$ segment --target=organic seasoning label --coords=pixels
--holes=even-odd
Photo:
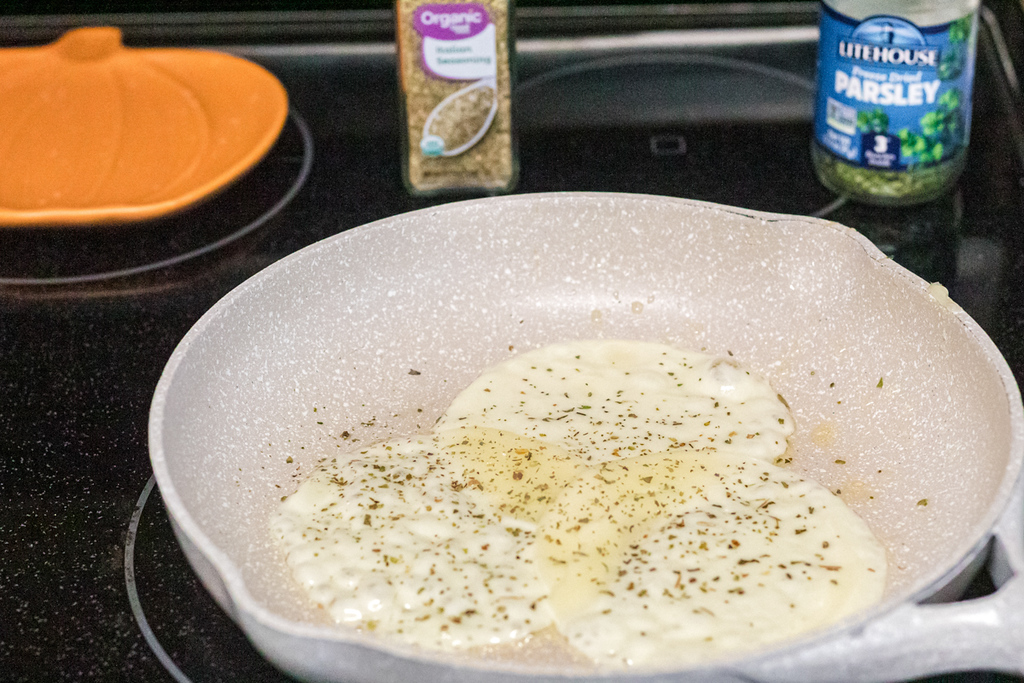
[[[950,23],[922,28],[905,19],[889,16],[875,16],[859,21],[843,15],[823,4],[820,25],[818,91],[815,118],[815,137],[822,146],[847,163],[870,169],[899,171],[940,163],[950,158],[966,147],[969,137],[974,59],[975,22],[973,13]]]
[[[455,80],[471,80],[497,77],[496,41],[495,28],[486,9],[478,4],[461,4],[443,5],[431,4],[418,7],[414,13],[414,28],[422,37],[422,61],[424,70],[440,78]]]

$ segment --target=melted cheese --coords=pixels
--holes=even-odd
[[[496,428],[562,445],[585,462],[604,461],[680,448],[691,450],[712,449],[771,461],[786,450],[786,440],[794,428],[787,408],[767,382],[729,361],[704,354],[684,352],[660,344],[615,340],[588,340],[552,345],[516,356],[489,369],[456,397],[437,425],[442,429],[467,424]]]
[[[573,646],[600,663],[610,665],[667,665],[705,661],[721,655],[755,649],[837,621],[878,601],[884,586],[885,554],[862,521],[825,488],[763,461],[725,457],[717,453],[664,453],[589,467],[561,496],[536,532],[540,574],[551,588],[549,596],[559,629]]]
[[[326,463],[282,503],[272,522],[273,533],[284,542],[293,574],[313,601],[325,609],[335,621],[391,635],[404,641],[439,649],[474,647],[513,642],[551,623],[550,615],[536,606],[547,594],[527,553],[536,525],[497,513],[475,483],[473,475],[431,437],[392,440]],[[510,436],[510,442],[520,449],[522,440]]]
[[[773,464],[784,452],[794,424],[784,401],[762,379],[725,360],[642,342],[584,341],[549,346],[517,356],[484,372],[455,399],[430,435],[393,439],[327,463],[282,503],[272,522],[273,533],[283,542],[294,576],[334,619],[428,648],[457,649],[513,644],[554,626],[571,649],[608,668],[686,664],[754,649],[833,623],[878,601],[885,586],[885,551],[862,521],[826,489]]]

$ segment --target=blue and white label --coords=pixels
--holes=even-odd
[[[835,155],[852,164],[873,169],[898,170],[939,163],[955,155],[968,144],[976,33],[974,13],[949,23],[922,28],[907,20],[890,16],[875,16],[859,21],[846,17],[823,4],[821,13],[815,131],[817,141]]]

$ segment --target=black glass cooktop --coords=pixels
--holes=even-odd
[[[356,41],[301,42],[296,24],[316,17],[290,17],[289,40],[234,41],[223,47],[262,64],[278,75],[290,93],[291,111],[279,141],[259,165],[227,190],[180,214],[146,223],[90,228],[0,229],[0,679],[14,681],[275,681],[286,679],[260,657],[198,582],[177,545],[151,476],[146,439],[148,405],[163,365],[188,328],[229,289],[274,261],[308,244],[366,222],[460,197],[412,198],[403,190],[393,45],[368,30]],[[814,178],[809,151],[816,46],[814,16],[806,3],[773,3],[759,16],[748,7],[686,13],[630,30],[622,12],[522,11],[515,107],[521,173],[516,192],[575,190],[641,192],[713,201],[759,210],[826,217],[859,229],[894,259],[930,281],[940,281],[993,338],[1021,382],[1024,375],[1024,108],[1014,75],[1024,58],[1020,7],[1001,2],[986,10],[981,34],[971,147],[967,169],[956,191],[926,206],[896,210],[855,205],[825,190]],[[13,44],[63,28],[68,22],[23,19],[0,37]],[[158,30],[136,15],[126,36],[175,45],[176,33]],[[961,674],[966,680],[1012,680],[993,671]],[[984,572],[968,593],[978,596],[994,589]]]

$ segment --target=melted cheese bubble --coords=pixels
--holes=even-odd
[[[476,465],[482,458],[471,455],[469,467],[463,466],[458,455],[472,449],[457,435],[390,440],[324,464],[281,504],[272,522],[273,533],[284,542],[293,575],[312,599],[336,621],[393,636],[404,641],[439,649],[475,647],[514,642],[552,623],[549,611],[537,609],[547,593],[529,553],[535,527],[525,510],[521,517],[506,515],[487,497],[479,480],[488,478]],[[508,453],[531,448],[527,439],[507,435]],[[488,457],[501,446],[485,447]],[[533,450],[555,449],[544,444]]]
[[[704,354],[683,352],[661,344],[615,340],[590,340],[552,345],[521,354],[487,370],[456,397],[437,425],[442,429],[467,424],[493,427],[562,445],[584,461],[605,461],[681,448],[688,450],[715,449],[733,454],[770,460],[784,452],[794,425],[787,408],[768,383],[730,361]]]
[[[884,585],[885,553],[862,521],[829,491],[790,472],[758,460],[725,457],[717,453],[653,454],[592,467],[565,490],[536,532],[539,563],[559,629],[573,646],[600,663],[611,665],[693,663],[770,644],[828,624],[866,608],[879,599]]]
[[[393,439],[327,462],[281,504],[270,525],[284,546],[292,573],[313,601],[338,621],[427,648],[453,650],[510,645],[556,629],[569,657],[582,655],[604,668],[680,666],[753,650],[836,622],[879,601],[885,586],[885,552],[863,521],[826,489],[774,464],[785,451],[794,427],[787,405],[763,379],[726,360],[645,342],[581,341],[542,347],[488,369],[454,400],[431,434]]]

